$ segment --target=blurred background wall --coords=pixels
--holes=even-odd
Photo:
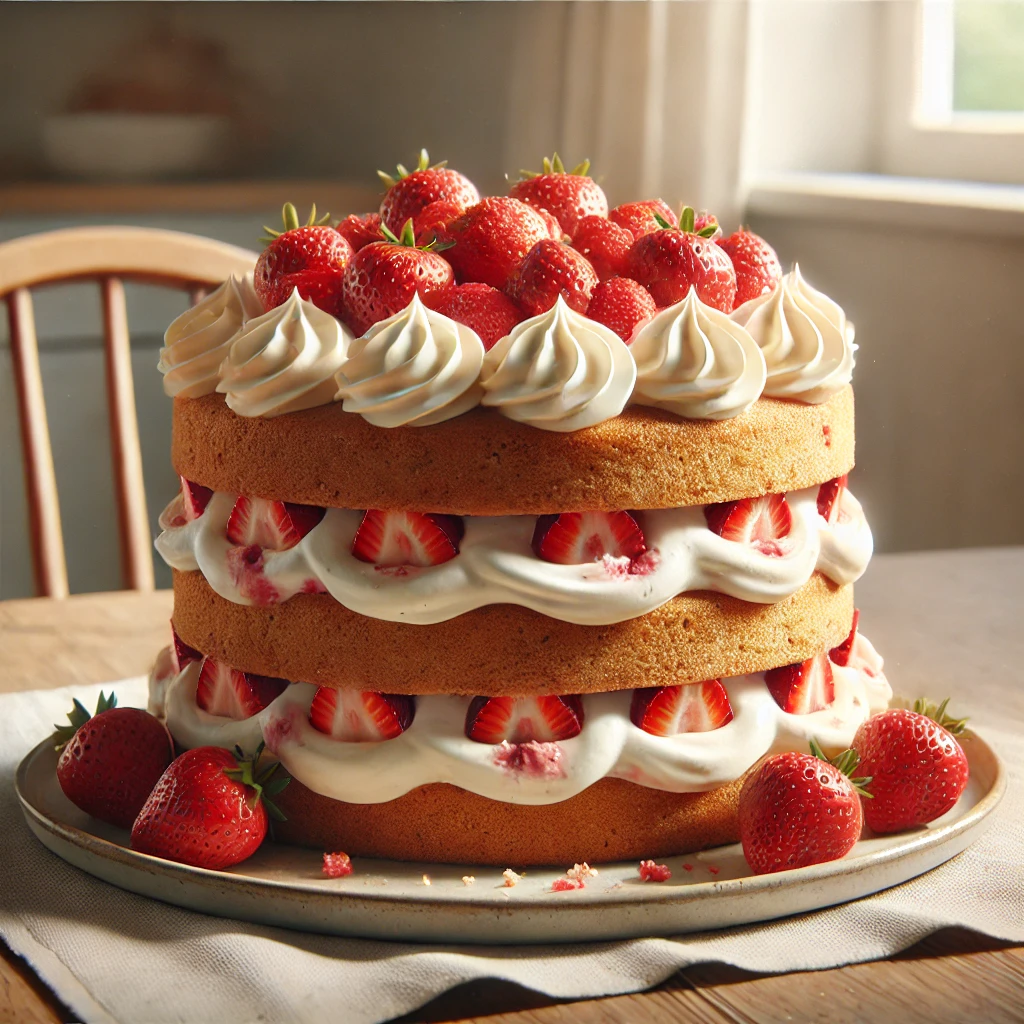
[[[411,161],[421,145],[474,178],[482,192],[503,192],[505,178],[557,148],[571,162],[588,156],[612,203],[653,195],[715,211],[728,231],[742,220],[773,242],[787,268],[796,259],[811,282],[838,300],[858,326],[858,464],[853,485],[868,511],[880,551],[1024,542],[1024,404],[1020,399],[1024,346],[1018,298],[1024,267],[1024,4],[954,1],[693,2],[77,4],[5,3],[0,8],[0,240],[77,223],[128,223],[175,228],[257,248],[261,223],[275,223],[284,199],[329,207],[335,216],[373,208],[379,200],[375,169]],[[111,589],[120,585],[107,441],[98,296],[87,287],[37,292],[37,317],[72,591]],[[151,519],[177,489],[168,461],[170,411],[155,367],[162,330],[181,307],[167,294],[137,287],[129,294],[138,404]],[[4,324],[0,336],[0,599],[32,593],[16,417]],[[206,126],[205,142],[187,134],[168,156],[145,134],[153,116],[172,114]],[[91,114],[138,114],[134,132],[98,145],[76,135]]]

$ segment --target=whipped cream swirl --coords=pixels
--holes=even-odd
[[[684,417],[716,420],[738,416],[758,399],[765,385],[766,367],[761,351],[749,333],[726,314],[702,302],[692,286],[685,299],[661,311],[641,328],[629,347],[639,371],[632,399],[635,403],[663,408]]]
[[[495,407],[506,417],[551,431],[572,431],[588,427],[619,414],[629,400],[636,378],[636,366],[628,348],[614,331],[572,310],[560,296],[549,311],[520,323],[486,354],[481,381],[485,393],[481,404]]]
[[[422,426],[441,422],[463,413],[479,403],[481,394],[477,381],[484,359],[484,346],[478,335],[469,327],[426,307],[416,292],[404,310],[372,326],[364,336],[353,343],[348,358],[337,373],[337,398],[343,401],[343,410],[361,415],[369,422],[379,427]]]
[[[221,379],[215,390],[225,394],[228,406],[240,416],[275,416],[330,403],[335,393],[334,375],[344,360],[352,338],[346,328],[335,318],[301,297],[296,288],[283,304],[246,323],[232,342],[221,370]]]
[[[195,398],[215,391],[220,378],[219,371],[234,337],[248,320],[263,315],[263,306],[253,288],[252,278],[250,274],[240,278],[233,275],[203,300],[177,317],[166,330],[157,369],[164,375],[164,392],[171,397]]]
[[[845,313],[838,304],[806,283],[797,264],[791,273],[785,275],[773,291],[748,301],[732,312],[731,318],[746,328],[762,351],[767,367],[767,379],[763,394],[773,397],[792,398],[811,404],[820,404],[851,382],[854,363],[853,325],[847,322]]]

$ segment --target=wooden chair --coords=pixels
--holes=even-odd
[[[129,280],[187,291],[193,304],[233,273],[241,275],[253,269],[257,254],[229,244],[173,231],[128,227],[85,227],[35,234],[0,244],[0,297],[7,302],[12,360],[19,415],[36,591],[39,596],[64,597],[68,595],[67,573],[55,475],[42,384],[31,292],[32,287],[95,279],[101,289],[111,444],[124,584],[127,589],[153,590],[154,580],[130,356],[130,345],[123,280]]]

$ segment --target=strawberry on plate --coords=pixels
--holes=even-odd
[[[600,281],[624,275],[628,268],[628,252],[635,239],[629,230],[603,217],[588,216],[580,219],[572,239],[572,246],[591,263]]]
[[[371,243],[360,249],[349,262],[341,279],[341,304],[345,321],[358,334],[363,334],[374,324],[404,310],[416,293],[426,302],[432,294],[442,292],[454,283],[452,267],[435,249],[435,243],[419,248],[415,242],[413,223],[409,218],[398,237],[384,225],[385,240]]]
[[[235,753],[219,747],[206,746],[188,750],[173,761],[162,775],[136,818],[131,835],[131,848],[139,852],[207,869],[222,869],[241,862],[257,851],[268,831],[268,816],[281,820],[285,818],[269,799],[283,790],[291,779],[277,773],[280,763],[274,762],[264,767],[259,764],[263,746],[262,742],[251,758],[246,758],[237,747]]]
[[[551,309],[560,295],[569,307],[580,313],[585,313],[598,279],[594,269],[584,256],[565,243],[547,239],[538,242],[532,247],[519,267],[513,272],[506,285],[506,293],[529,316],[537,316]]]
[[[714,679],[703,682],[673,686],[636,689],[632,698],[630,716],[633,724],[653,735],[668,736],[684,733],[712,731],[725,725],[733,719],[733,711],[727,694],[720,680]]]
[[[860,726],[853,740],[853,747],[861,757],[861,770],[872,776],[871,793],[873,798],[863,807],[868,827],[878,833],[897,832],[931,822],[954,807],[969,780],[969,766],[965,753],[955,737],[965,729],[966,719],[954,719],[946,714],[947,700],[937,707],[919,699],[912,710],[893,708],[871,717]]]
[[[469,327],[481,338],[485,351],[489,351],[497,342],[509,334],[516,325],[525,319],[523,312],[502,291],[480,282],[470,282],[453,286],[442,292],[430,297],[430,308]]]
[[[834,665],[843,667],[849,664],[852,649],[857,636],[857,632],[859,621],[859,610],[854,608],[851,631],[843,642],[829,651],[829,659]]]
[[[605,557],[636,559],[646,551],[644,535],[636,519],[626,511],[551,514],[538,517],[532,541],[533,550],[541,558],[549,562],[568,565],[600,561]]]
[[[792,513],[784,494],[772,494],[756,498],[747,498],[734,501],[704,505],[704,512],[709,528],[724,539],[753,546],[766,555],[779,556],[785,553],[783,541],[792,530]]]
[[[543,158],[543,173],[521,171],[522,178],[511,186],[509,195],[534,207],[545,210],[555,217],[566,235],[573,236],[579,219],[588,216],[608,217],[607,199],[601,187],[587,175],[590,165],[589,159],[567,172],[560,157],[555,153],[552,159]]]
[[[226,524],[226,534],[231,543],[240,546],[254,546],[271,551],[283,551],[294,547],[323,519],[326,510],[322,507],[250,497],[243,495],[237,498]]]
[[[427,151],[422,149],[416,167],[411,172],[399,164],[397,177],[378,171],[378,175],[387,188],[379,210],[382,224],[395,234],[399,234],[408,220],[413,219],[429,205],[440,200],[451,202],[464,210],[478,202],[480,197],[476,187],[460,172],[447,168],[445,161],[430,166]]]
[[[678,227],[678,218],[669,205],[659,198],[622,204],[611,210],[608,215],[609,220],[630,232],[635,240],[646,234],[668,227]]]
[[[848,477],[847,473],[820,485],[818,492],[816,503],[818,513],[831,525],[840,520],[840,509],[842,494],[847,489]]]
[[[840,859],[852,849],[861,835],[863,824],[861,797],[870,778],[849,778],[859,761],[853,750],[844,751],[830,762],[812,740],[811,753],[787,752],[767,757],[746,779],[739,797],[738,815],[740,835],[746,860],[756,874],[765,874]]]
[[[603,324],[613,330],[628,344],[638,325],[653,317],[657,312],[657,308],[649,293],[637,282],[625,277],[613,277],[600,283],[594,288],[586,313],[589,318]]]
[[[167,529],[180,527],[199,518],[205,510],[213,493],[211,489],[190,481],[179,475],[180,491],[161,514],[159,522],[162,529]]]
[[[423,567],[438,565],[456,557],[464,531],[464,524],[461,517],[441,514],[426,514],[411,512],[374,510],[366,510],[352,543],[352,553],[357,559],[382,567],[414,566]]]
[[[773,698],[783,711],[790,714],[808,714],[828,708],[835,700],[835,691],[832,664],[824,652],[802,662],[768,670],[764,675],[766,685]]]
[[[67,726],[56,726],[55,739],[60,752],[56,772],[59,785],[67,798],[79,808],[94,817],[122,828],[129,828],[158,780],[173,758],[173,746],[169,733],[159,719],[139,708],[118,708],[115,695],[106,696],[101,692],[93,717],[76,698]]]
[[[472,206],[462,215],[437,230],[438,240],[449,246],[444,254],[460,282],[479,281],[501,290],[536,242],[550,239],[549,223],[541,213],[517,199],[508,197],[489,197]]]
[[[772,291],[782,278],[782,267],[774,250],[763,238],[750,231],[742,228],[726,238],[718,240],[717,244],[728,254],[736,275],[736,293],[734,301],[734,308],[745,302]]]
[[[709,239],[718,229],[716,224],[708,224],[698,231],[695,224],[696,216],[692,208],[685,207],[678,228],[664,228],[640,236],[629,250],[627,275],[646,287],[659,307],[668,306],[685,299],[692,286],[703,303],[727,313],[733,309],[736,292],[736,278],[732,263],[725,251]]]
[[[352,247],[345,237],[327,223],[329,215],[317,220],[315,205],[305,226],[300,225],[295,207],[287,202],[283,209],[284,229],[281,233],[266,227],[268,244],[258,259],[254,271],[254,288],[266,310],[279,306],[297,289],[301,297],[321,309],[336,316],[340,314],[339,298],[342,274],[353,253]]]
[[[287,689],[289,682],[283,679],[243,672],[208,656],[203,659],[197,686],[196,701],[198,707],[212,715],[240,721],[252,717],[263,710]]]
[[[379,213],[374,212],[360,215],[351,214],[338,223],[336,230],[346,238],[354,252],[375,241],[382,241],[384,237],[381,231],[381,219]]]
[[[584,712],[581,698],[577,695],[548,695],[532,697],[474,697],[467,712],[465,727],[466,735],[474,741],[496,745],[505,742],[512,744],[557,742],[578,735],[582,728]]]
[[[371,691],[338,690],[332,687],[320,687],[314,696],[309,713],[310,724],[319,732],[345,742],[373,742],[391,739],[405,731],[412,722],[415,712],[415,701],[413,697],[401,694],[389,694]]]

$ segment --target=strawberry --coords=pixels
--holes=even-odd
[[[742,228],[726,238],[716,242],[728,254],[736,274],[736,291],[734,307],[773,290],[782,276],[782,267],[774,250],[762,237]]]
[[[203,656],[199,651],[184,643],[172,626],[172,633],[173,643],[172,647],[173,657],[173,666],[176,674],[182,672],[191,662],[203,660]]]
[[[897,832],[930,822],[950,810],[963,792],[969,777],[968,760],[955,736],[964,730],[966,719],[954,720],[946,714],[947,700],[936,708],[919,699],[912,710],[893,708],[871,717],[860,726],[853,740],[853,746],[860,756],[862,770],[872,776],[871,793],[873,798],[863,806],[868,827],[878,833]]]
[[[399,164],[397,177],[378,171],[378,175],[388,188],[379,210],[382,224],[395,234],[399,234],[408,220],[415,217],[430,204],[442,199],[458,204],[463,211],[478,202],[480,197],[476,187],[462,174],[446,167],[446,161],[430,166],[426,149],[420,151],[417,167],[411,172]]]
[[[678,218],[672,209],[662,199],[654,199],[623,204],[611,210],[608,215],[609,220],[630,232],[635,240],[646,234],[663,229],[666,225],[673,228],[678,226]]]
[[[368,691],[341,690],[322,686],[317,690],[310,707],[309,718],[311,725],[319,732],[345,742],[372,742],[392,739],[406,730],[412,722],[415,712],[414,698],[408,695],[390,694]]]
[[[278,232],[266,227],[268,244],[258,259],[254,272],[254,288],[267,311],[286,301],[294,289],[298,289],[300,296],[321,309],[336,316],[340,314],[339,298],[342,274],[353,253],[352,247],[344,236],[326,223],[328,216],[317,220],[315,205],[306,226],[300,226],[295,208],[290,202],[283,207],[284,232]]]
[[[786,752],[767,757],[747,778],[740,793],[738,809],[739,830],[745,858],[756,874],[770,873],[839,859],[847,854],[859,839],[864,824],[860,796],[870,779],[848,777],[858,764],[857,754],[848,749],[830,762],[812,740],[810,755],[798,752]]]
[[[718,227],[707,225],[699,231],[695,231],[695,215],[692,208],[685,207],[678,228],[665,228],[642,235],[635,241],[628,254],[628,275],[646,287],[659,307],[669,306],[684,299],[692,286],[700,299],[707,304],[727,313],[733,309],[736,292],[736,276],[731,262],[725,251],[708,239]]]
[[[840,516],[840,501],[842,492],[847,488],[848,475],[845,474],[820,485],[816,501],[818,513],[830,524],[836,523]]]
[[[160,720],[139,708],[118,708],[114,693],[107,698],[101,692],[94,717],[75,699],[73,711],[68,714],[70,726],[56,726],[55,738],[60,752],[56,772],[60,787],[69,800],[91,816],[122,828],[129,828],[158,780],[173,758],[173,746],[169,733]]]
[[[262,769],[259,764],[263,746],[262,742],[251,758],[245,758],[239,748],[233,753],[221,747],[205,746],[188,750],[173,761],[162,775],[136,818],[131,835],[131,848],[139,852],[207,869],[222,869],[241,862],[257,851],[267,833],[268,816],[284,821],[283,815],[269,800],[291,781],[286,775],[275,776],[279,766],[278,761]]]
[[[197,686],[196,700],[197,706],[211,715],[243,721],[261,712],[290,685],[287,680],[243,672],[211,657],[204,657]]]
[[[254,545],[260,548],[275,551],[283,551],[294,547],[323,519],[326,509],[319,507],[259,498],[252,498],[242,495],[237,498],[226,524],[226,536],[234,545],[247,546]]]
[[[581,698],[576,695],[530,697],[474,697],[467,712],[465,727],[466,736],[475,741],[490,744],[540,742],[552,742],[568,739],[579,734],[583,724],[583,708]]]
[[[672,874],[671,870],[665,865],[659,865],[653,860],[644,860],[639,863],[638,873],[642,881],[647,882],[663,882],[669,880]]]
[[[556,218],[565,234],[573,236],[579,219],[588,216],[608,217],[608,206],[604,191],[587,174],[591,163],[587,160],[575,167],[571,172],[567,172],[557,152],[552,159],[544,158],[542,174],[522,170],[522,179],[511,186],[509,195],[539,209],[546,210]]]
[[[603,324],[616,332],[628,344],[638,325],[656,315],[657,308],[649,293],[638,283],[628,278],[614,277],[600,283],[594,288],[586,313],[589,318]]]
[[[711,504],[704,506],[704,512],[709,528],[724,539],[754,546],[763,554],[777,556],[784,553],[780,542],[789,535],[792,527],[792,513],[784,494],[772,494],[756,498],[747,498],[729,502]]]
[[[377,510],[366,510],[352,543],[352,553],[357,559],[383,567],[412,566],[425,567],[437,565],[456,557],[464,531],[464,525],[461,517],[449,515]]]
[[[598,278],[595,271],[585,257],[565,243],[547,239],[534,244],[522,263],[510,277],[505,290],[512,300],[530,316],[540,315],[553,307],[560,295],[571,308],[580,313],[585,313]]]
[[[323,855],[322,873],[325,877],[332,878],[346,877],[354,872],[350,857],[345,852],[325,853]]]
[[[636,559],[646,551],[644,535],[636,519],[626,511],[615,512],[564,513],[538,517],[532,541],[533,550],[541,559],[558,564],[582,564],[601,560],[606,556]]]
[[[338,223],[336,229],[349,243],[354,252],[373,242],[383,240],[384,236],[381,231],[381,219],[379,213],[368,213],[360,215],[351,214]]]
[[[845,640],[839,645],[829,651],[829,659],[835,666],[844,666],[848,665],[853,645],[856,638],[859,620],[859,610],[855,609],[853,615],[851,631]]]
[[[834,702],[835,692],[832,665],[824,652],[799,663],[772,669],[764,673],[765,683],[774,700],[784,712],[791,714],[807,714],[825,709]]]
[[[184,476],[179,476],[180,484],[180,491],[158,518],[162,529],[182,527],[202,515],[213,493],[211,489],[189,481]]]
[[[502,290],[512,274],[537,242],[550,239],[549,223],[538,211],[514,198],[504,197],[489,197],[469,208],[464,214],[438,229],[437,234],[442,243],[452,245],[445,253],[460,282],[479,281]]]
[[[719,680],[714,679],[705,682],[665,687],[653,687],[634,690],[630,714],[633,724],[649,733],[660,736],[669,736],[681,733],[712,731],[723,726],[733,719],[733,713],[727,693]]]
[[[502,292],[486,284],[478,282],[470,282],[462,285],[457,285],[431,297],[431,308],[471,328],[482,340],[485,350],[489,350],[525,318],[521,310]]]
[[[624,275],[627,269],[627,256],[634,239],[630,231],[606,218],[595,216],[586,216],[578,222],[571,245],[591,263],[600,281]]]
[[[411,218],[405,224],[400,237],[392,234],[385,224],[383,228],[386,240],[370,243],[359,250],[348,263],[341,284],[341,300],[345,320],[356,333],[363,334],[374,324],[404,310],[416,292],[425,302],[430,295],[441,292],[453,284],[452,267],[431,246],[416,247]]]
[[[456,201],[441,199],[431,203],[418,213],[413,219],[413,226],[416,245],[422,247],[436,241],[438,231],[445,225],[465,212],[465,206]]]
[[[556,217],[547,210],[539,207],[532,207],[541,217],[547,225],[549,238],[556,241],[567,241],[569,237],[563,230],[560,223]]]

